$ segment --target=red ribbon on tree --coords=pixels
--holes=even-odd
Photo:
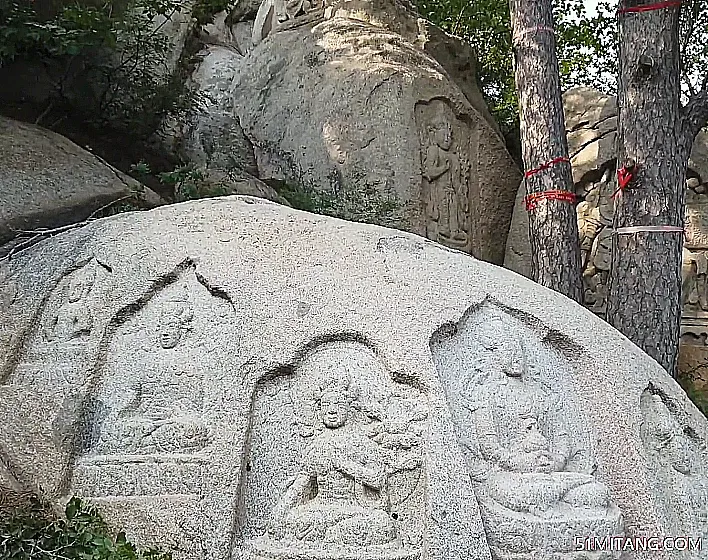
[[[550,190],[548,191],[542,191],[530,194],[525,197],[526,210],[530,212],[536,208],[539,201],[543,199],[554,200],[570,203],[574,203],[577,197],[574,193],[563,190]]]
[[[559,163],[566,162],[570,162],[568,157],[561,156],[543,164],[537,168],[529,170],[525,172],[525,177],[529,177],[538,172],[548,169],[553,166]]]
[[[612,194],[611,199],[615,199],[619,193],[623,191],[635,177],[637,167],[636,163],[630,159],[626,161],[624,166],[617,170],[618,189]]]
[[[576,194],[565,190],[547,190],[528,194],[525,198],[526,211],[530,212],[536,208],[539,201],[545,199],[573,203],[576,201]],[[525,177],[527,178],[537,173],[550,168],[555,165],[566,162],[570,164],[570,158],[563,156],[559,156],[543,164],[538,167],[525,172]]]
[[[667,1],[644,5],[635,6],[622,8],[618,10],[618,14],[635,13],[651,11],[681,6],[681,0],[670,0],[672,1]]]

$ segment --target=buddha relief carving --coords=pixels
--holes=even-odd
[[[608,490],[590,474],[567,471],[566,467],[573,457],[569,429],[560,406],[560,398],[529,375],[523,347],[520,341],[512,337],[496,340],[489,336],[481,342],[490,355],[488,365],[496,361],[496,371],[481,386],[467,386],[468,392],[463,396],[475,434],[474,440],[464,439],[463,445],[471,456],[471,464],[482,462],[488,470],[475,475],[483,484],[488,495],[499,504],[511,510],[541,516],[552,516],[554,511],[593,508],[604,512],[610,504]]]
[[[520,326],[515,333],[515,322],[490,313],[481,312],[475,327],[441,344],[437,352],[438,367],[445,382],[461,446],[480,504],[482,516],[494,558],[501,560],[533,556],[574,559],[575,548],[569,533],[580,535],[591,534],[613,536],[622,534],[621,514],[612,502],[608,488],[596,479],[588,432],[573,403],[572,396],[547,382],[538,366],[529,367],[525,342],[530,333]],[[451,367],[446,357],[449,353],[456,357],[458,367]],[[463,340],[474,345],[468,352],[462,346]],[[543,346],[538,342],[534,352],[542,351]],[[616,558],[609,550],[603,558]],[[554,357],[544,367],[552,367]]]
[[[372,394],[345,372],[330,372],[318,381],[315,390],[305,390],[311,397],[308,403],[302,400],[304,385],[291,387],[292,401],[300,412],[296,421],[302,451],[289,478],[274,503],[263,533],[246,544],[249,558],[280,558],[284,553],[304,558],[347,558],[351,557],[413,559],[421,556],[417,544],[401,527],[401,504],[415,494],[421,482],[422,457],[420,448],[422,441],[422,423],[427,417],[427,407],[401,392],[392,392],[384,400],[373,403],[367,398]]]
[[[452,127],[444,115],[438,114],[428,128],[428,140],[423,157],[423,177],[427,185],[426,210],[428,220],[427,237],[448,245],[463,247],[468,244],[469,228],[469,198],[468,165],[461,157],[454,139]]]
[[[377,445],[346,425],[353,396],[343,387],[334,386],[325,389],[319,401],[322,423],[325,429],[309,444],[305,452],[302,469],[275,508],[270,532],[274,537],[288,540],[357,545],[387,544],[396,540],[395,524],[387,511],[385,496],[387,475],[382,454]]]
[[[203,448],[209,443],[209,430],[200,417],[203,394],[201,374],[191,364],[182,362],[178,355],[171,356],[183,342],[193,317],[193,309],[186,295],[182,293],[168,298],[162,305],[149,352],[153,357],[133,384],[121,395],[120,404],[114,408],[105,422],[97,448],[103,453],[121,452],[146,454],[155,453],[194,452]]]
[[[668,497],[667,503],[672,534],[708,538],[708,474],[706,470],[706,450],[685,432],[660,395],[647,390],[642,397],[643,422],[641,431],[643,441],[653,467],[657,486],[655,490],[660,494]]]
[[[323,0],[263,0],[256,15],[252,32],[252,43],[256,45],[268,36],[279,31],[295,28],[305,24],[317,22],[324,19],[325,4]]]
[[[56,341],[65,342],[75,340],[90,334],[93,324],[93,318],[87,302],[96,278],[96,270],[92,263],[89,264],[73,273],[70,277],[64,299],[51,319],[46,332],[46,338],[50,341]]]
[[[684,317],[689,316],[698,316],[704,312],[708,312],[708,257],[704,251],[694,251],[684,248],[683,253],[683,280],[682,284],[683,312]]]
[[[445,245],[461,249],[468,248],[470,241],[470,187],[471,165],[469,158],[468,141],[462,127],[453,125],[457,121],[445,103],[438,100],[418,111],[419,125],[421,129],[423,194],[426,223],[426,236]]]

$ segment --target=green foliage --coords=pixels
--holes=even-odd
[[[121,532],[114,536],[95,508],[83,503],[77,498],[72,498],[68,503],[65,510],[65,517],[59,517],[49,507],[34,498],[29,506],[0,521],[0,558],[11,560],[55,560],[59,559],[84,560],[171,560],[171,554],[154,549],[139,550],[127,540],[125,534]]]
[[[475,47],[477,54],[477,79],[481,90],[495,117],[505,131],[514,128],[518,117],[517,99],[514,79],[511,28],[508,0],[417,0],[422,15],[449,32],[462,37]],[[614,30],[614,22],[608,19],[608,14],[601,10],[597,17],[588,18],[583,0],[556,0],[554,10],[557,32],[558,55],[563,90],[574,85],[588,84],[602,85],[596,73],[602,75],[613,70],[608,61],[598,56],[613,36],[609,29]]]
[[[103,4],[91,5],[84,0],[60,6],[54,15],[43,18],[39,15],[32,0],[0,0],[0,67],[20,59],[41,61],[53,71],[49,77],[55,85],[50,105],[67,107],[71,113],[98,127],[108,127],[130,132],[134,137],[152,132],[167,113],[178,110],[190,104],[189,95],[166,71],[166,63],[171,47],[168,37],[160,31],[170,17],[186,8],[181,0],[105,0]]]
[[[318,189],[312,184],[281,182],[270,181],[271,185],[275,188],[279,195],[286,199],[293,208],[352,221],[390,226],[400,225],[402,218],[400,214],[401,205],[399,200],[392,194],[382,194],[376,187],[369,185],[354,189],[333,188],[329,190]]]
[[[66,6],[53,18],[47,21],[41,21],[31,3],[14,0],[0,0],[0,67],[20,57],[35,55],[51,57],[74,56],[87,49],[103,45],[115,45],[116,36],[113,32],[111,20],[105,10],[89,6],[72,5]]]
[[[138,176],[155,176],[161,184],[167,187],[172,191],[175,202],[181,202],[203,198],[222,196],[229,194],[226,188],[221,184],[212,184],[205,173],[192,164],[181,165],[170,171],[154,173],[147,163],[141,161],[131,166],[131,171]]]
[[[516,125],[518,114],[513,68],[513,54],[508,0],[417,0],[421,14],[449,32],[463,37],[473,45],[478,55],[477,77],[480,88],[495,117],[505,132]],[[596,14],[589,16],[583,0],[554,0],[554,16],[561,85],[563,91],[575,86],[592,86],[605,93],[614,94],[616,90],[618,35],[617,37],[616,2],[600,1],[596,7]],[[682,80],[686,96],[695,94],[706,74],[705,70],[708,66],[708,0],[688,0],[682,5],[681,22]]]
[[[708,75],[706,71],[708,67],[708,0],[686,0],[682,5],[680,24],[682,77],[683,92],[685,96],[695,95],[700,89],[703,81]]]

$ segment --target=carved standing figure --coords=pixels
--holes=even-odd
[[[466,226],[468,221],[469,205],[468,185],[462,170],[462,164],[453,146],[452,126],[444,117],[439,115],[430,127],[428,144],[423,159],[423,175],[428,183],[427,206],[428,219],[433,222],[428,228],[428,237],[444,242],[463,245],[467,244],[467,235]]]
[[[684,315],[694,315],[708,310],[708,259],[704,251],[691,251],[685,248],[683,249],[683,271],[682,296],[684,308]]]
[[[89,265],[76,272],[70,278],[66,299],[59,308],[51,324],[48,334],[49,340],[70,341],[89,334],[93,325],[93,320],[90,309],[87,304],[86,300],[94,284],[96,272],[92,266]]]

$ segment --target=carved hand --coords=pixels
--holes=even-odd
[[[547,452],[541,451],[535,451],[537,452],[525,453],[518,453],[510,458],[508,462],[508,468],[513,471],[520,472],[552,472],[552,465],[551,460]]]

